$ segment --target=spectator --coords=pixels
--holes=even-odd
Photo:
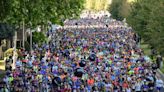
[[[162,67],[163,61],[162,56],[160,55],[158,55],[156,59],[157,67],[160,68]]]

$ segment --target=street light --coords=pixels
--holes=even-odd
[[[13,56],[13,60],[12,69],[15,69],[15,65],[17,57],[16,55],[17,53],[16,49],[17,43],[17,31],[15,31],[14,42],[14,47]]]
[[[36,32],[41,32],[41,26],[39,26],[35,29],[31,30],[32,29],[27,29],[28,34],[29,32],[30,38],[30,51],[34,50],[32,48],[33,38],[32,40],[33,34],[31,33]]]

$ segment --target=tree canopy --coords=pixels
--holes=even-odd
[[[0,43],[1,41],[2,40],[6,38],[11,39],[14,33],[14,27],[10,25],[4,23],[0,23]]]
[[[112,0],[112,2],[109,8],[109,13],[110,11],[111,15],[114,19],[120,20],[124,20],[123,19],[128,16],[130,8],[130,6],[128,2],[128,0]]]
[[[107,9],[109,5],[109,2],[112,0],[86,0],[85,7],[87,10],[98,11],[103,10],[107,10]]]
[[[164,0],[136,0],[138,1],[132,4],[132,9],[128,18],[127,17],[128,22],[133,28],[141,37],[144,41],[146,43],[150,45],[152,49],[153,48],[156,49],[158,52],[164,55],[164,37],[164,26],[163,28],[164,22]]]
[[[36,25],[47,25],[49,21],[56,24],[62,24],[62,23],[65,19],[73,17],[77,17],[80,13],[82,11],[85,0],[1,0],[0,3],[0,23],[4,23],[12,25],[16,27],[16,28],[20,28],[23,21],[24,21],[26,27],[29,28],[34,28],[38,26]],[[0,29],[0,33],[1,31],[3,29]],[[6,32],[5,32],[6,34],[8,33]]]
[[[131,3],[127,2],[127,0],[113,0],[113,1],[109,9],[110,12],[113,18],[120,20],[121,20],[124,18],[126,18],[129,25],[137,32],[144,42],[144,43],[149,44],[150,48],[152,48],[156,49],[159,53],[164,55],[164,35],[164,26],[163,28],[164,22],[164,0],[135,0],[135,2]]]

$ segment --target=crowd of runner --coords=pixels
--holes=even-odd
[[[111,19],[107,17],[106,18],[104,17],[103,19],[98,17],[97,19],[89,18],[85,18],[80,20],[74,19],[69,20],[65,22],[66,27],[67,26],[74,25],[81,25],[82,27],[82,25],[86,26],[93,25],[105,25],[110,22],[111,22]],[[121,22],[117,22],[120,24],[121,24]]]
[[[25,50],[21,50],[22,56],[24,57],[18,57],[16,64],[16,69],[12,70],[10,65],[6,67],[6,75],[1,83],[0,88],[1,92],[64,92],[153,92],[153,90],[160,90],[163,85],[163,81],[156,77],[156,67],[151,64],[150,60],[144,53],[140,48],[137,42],[135,34],[132,30],[127,27],[109,27],[107,26],[103,28],[92,28],[74,29],[72,28],[56,30],[54,33],[52,31],[50,35],[53,36],[48,44],[44,43],[40,46],[36,45],[33,46],[33,52],[31,53]],[[117,21],[113,22],[109,22],[104,25],[120,25],[120,22]],[[6,61],[7,65],[12,63],[11,57]],[[96,21],[89,20],[89,24],[94,24]],[[85,23],[84,19],[81,19],[81,23]],[[57,41],[56,37],[60,38]],[[99,18],[98,21],[101,22]],[[73,24],[76,25],[76,23]]]

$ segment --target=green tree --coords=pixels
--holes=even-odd
[[[109,7],[109,11],[111,14],[111,15],[114,19],[121,20],[122,20],[127,17],[129,12],[130,6],[128,2],[126,1],[128,0],[112,0],[112,2],[110,6]]]
[[[9,24],[6,23],[6,21],[9,14],[10,16],[11,12],[10,11],[12,7],[11,6],[12,3],[11,0],[7,1],[8,0],[1,0],[0,3],[0,42],[1,44],[1,40],[6,39],[12,39],[12,37],[14,34],[14,27]]]
[[[103,10],[107,10],[108,4],[109,4],[109,0],[86,0],[85,8],[88,10],[97,11]]]
[[[26,28],[31,28],[31,29],[35,28],[39,25],[44,26],[42,25],[47,26],[48,22],[51,21],[52,23],[59,24],[64,24],[62,23],[65,19],[79,16],[79,15],[83,8],[84,2],[86,0],[1,0],[0,3],[0,23],[5,23],[13,26],[18,29],[18,28],[22,28],[22,22],[24,22]],[[7,30],[2,33],[8,34]],[[0,31],[1,33],[1,28]]]
[[[162,0],[137,0],[136,2],[132,4],[132,9],[128,18],[127,19],[129,25],[133,27],[133,28],[141,37],[144,41],[145,43],[149,44],[151,48],[155,48],[159,52],[164,55],[164,37],[164,26],[163,28],[164,20],[164,1]]]
[[[1,41],[4,39],[12,39],[12,38],[14,34],[14,27],[13,27],[10,25],[4,23],[0,23],[0,44],[1,46]]]
[[[8,0],[1,0],[0,3],[0,22],[4,22],[7,16],[5,16],[10,14],[10,12],[12,2],[10,0],[6,1]]]
[[[35,26],[40,23],[46,23],[51,20],[55,23],[58,20],[64,19],[72,17],[75,17],[79,15],[82,10],[84,6],[83,7],[85,0],[50,0],[11,0],[7,1],[5,0],[1,0],[0,5],[1,3],[1,11],[0,16],[1,22],[4,22],[4,20],[6,20],[5,22],[11,23],[16,24],[15,22],[19,22],[20,24],[20,21],[25,20],[27,25],[33,25]],[[53,20],[55,19],[56,21]]]
[[[54,10],[55,10],[55,12],[51,18],[50,16],[50,21],[53,23],[59,24],[63,24],[63,20],[71,18],[74,18],[79,17],[80,14],[84,7],[85,0],[55,0],[54,3],[55,1],[54,5],[55,4],[54,6],[56,6]]]

